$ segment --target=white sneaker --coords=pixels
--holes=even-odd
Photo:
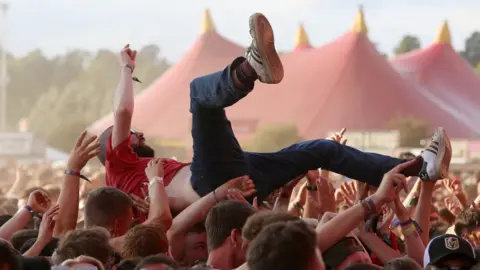
[[[425,181],[434,181],[448,177],[449,167],[451,159],[452,153],[450,141],[444,129],[442,128],[438,128],[433,136],[429,145],[422,151],[421,155],[423,159],[423,166],[419,174],[420,178]]]
[[[252,38],[252,43],[248,48],[245,56],[250,65],[251,65],[257,74],[260,81],[269,84],[277,84],[283,79],[284,73],[283,66],[275,47],[274,42],[274,35],[273,30],[267,18],[263,14],[255,13],[250,18],[249,22],[250,30],[250,34]]]

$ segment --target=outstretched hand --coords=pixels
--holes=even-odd
[[[132,72],[133,72],[135,68],[137,51],[130,48],[130,44],[126,44],[128,45],[125,45],[120,54],[121,60],[122,65],[124,66],[128,65],[132,68]]]
[[[93,136],[87,139],[85,139],[87,133],[84,131],[77,140],[75,145],[70,154],[69,159],[67,164],[67,168],[76,172],[80,172],[82,170],[89,160],[98,155],[100,151],[100,142],[96,141],[97,137]]]
[[[255,185],[251,179],[247,176],[241,176],[230,180],[219,187],[215,190],[216,194],[216,196],[219,196],[219,199],[227,199],[228,191],[232,189],[233,190],[235,189],[239,191],[244,198],[250,197],[256,193],[255,186]]]
[[[408,193],[408,187],[406,177],[402,172],[403,171],[410,166],[415,163],[415,160],[411,160],[398,165],[385,174],[380,185],[378,189],[374,195],[379,201],[382,204],[388,203],[394,201],[397,197],[399,191],[403,189]]]

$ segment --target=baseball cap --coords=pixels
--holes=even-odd
[[[462,256],[462,259],[471,261],[472,263],[476,263],[475,254],[474,248],[467,241],[456,235],[449,234],[445,234],[434,238],[430,241],[425,250],[424,257],[424,267],[426,267],[430,264],[435,264],[439,262],[443,259],[455,255]]]

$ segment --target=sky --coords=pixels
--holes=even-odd
[[[303,23],[313,45],[319,46],[333,40],[351,29],[359,4],[363,5],[370,38],[381,51],[390,54],[404,34],[416,34],[425,47],[433,42],[443,20],[448,19],[455,49],[460,50],[464,49],[464,41],[474,30],[480,30],[480,1],[475,0],[454,1],[450,0],[312,0],[136,0],[0,0],[10,4],[2,29],[6,34],[7,50],[17,55],[24,55],[30,51],[39,48],[49,56],[79,48],[93,51],[102,48],[118,50],[126,43],[131,43],[134,48],[153,43],[159,45],[163,54],[171,61],[178,61],[193,43],[200,32],[202,14],[205,9],[209,8],[218,32],[229,39],[245,46],[249,45],[248,18],[251,13],[262,12],[268,17],[275,31],[277,48],[283,51],[292,50],[296,30],[299,23]]]

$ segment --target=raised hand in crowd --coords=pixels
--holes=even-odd
[[[26,251],[23,255],[26,256],[39,256],[41,252],[47,244],[51,241],[53,237],[53,233],[55,226],[56,219],[59,212],[60,207],[59,205],[55,205],[48,210],[43,216],[40,224],[38,237],[32,247]]]
[[[238,190],[238,193],[242,195],[244,198],[248,198],[256,193],[255,186],[254,182],[251,180],[249,176],[242,176],[235,178],[228,181],[219,187],[215,190],[215,194],[219,200],[222,200],[227,199],[227,195],[229,195],[229,190]]]
[[[317,179],[317,181],[319,202],[319,206],[318,204],[320,214],[323,214],[327,212],[336,212],[335,189],[329,178],[321,177]]]
[[[132,200],[133,204],[133,205],[137,210],[145,214],[148,214],[150,205],[149,202],[149,198],[147,194],[144,198],[141,198],[136,195],[132,193],[130,194],[129,195]]]
[[[398,165],[391,170],[385,174],[379,187],[376,192],[372,195],[372,199],[375,203],[377,207],[391,202],[398,198],[398,193],[402,190],[408,193],[408,188],[406,180],[406,176],[401,173],[404,169],[414,164],[415,160],[411,160],[404,163]]]
[[[356,188],[356,186],[354,182],[352,181],[348,181],[350,182],[343,182],[340,187],[340,195],[344,197],[345,203],[346,203],[350,206],[354,205],[357,199],[357,196],[359,193]]]
[[[155,177],[163,177],[164,175],[163,159],[157,158],[153,158],[155,159],[150,160],[146,168],[145,169],[145,173],[148,179],[150,180]]]
[[[45,191],[41,190],[34,190],[30,195],[27,201],[27,206],[30,206],[35,214],[44,213],[51,207],[51,202],[49,196]]]
[[[445,178],[447,179],[443,179],[443,183],[449,192],[458,199],[458,201],[463,209],[467,208],[468,204],[468,199],[466,194],[463,189],[461,181],[457,178]]]
[[[93,136],[86,139],[87,132],[85,130],[77,140],[75,145],[70,154],[67,164],[67,168],[75,172],[80,172],[84,168],[88,161],[99,154],[100,142],[96,141],[97,137]]]
[[[137,51],[130,48],[130,44],[126,44],[128,45],[125,45],[120,54],[120,58],[122,66],[127,66],[128,64],[131,68],[133,73],[136,65],[136,59]]]
[[[78,215],[79,196],[80,186],[80,182],[82,178],[87,182],[87,178],[81,174],[82,169],[86,166],[87,162],[98,155],[100,146],[96,136],[88,137],[87,139],[87,132],[83,131],[80,135],[71,151],[67,164],[65,172],[65,177],[61,184],[61,191],[58,200],[58,204],[62,206],[58,213],[55,224],[54,235],[57,237],[76,228]]]

